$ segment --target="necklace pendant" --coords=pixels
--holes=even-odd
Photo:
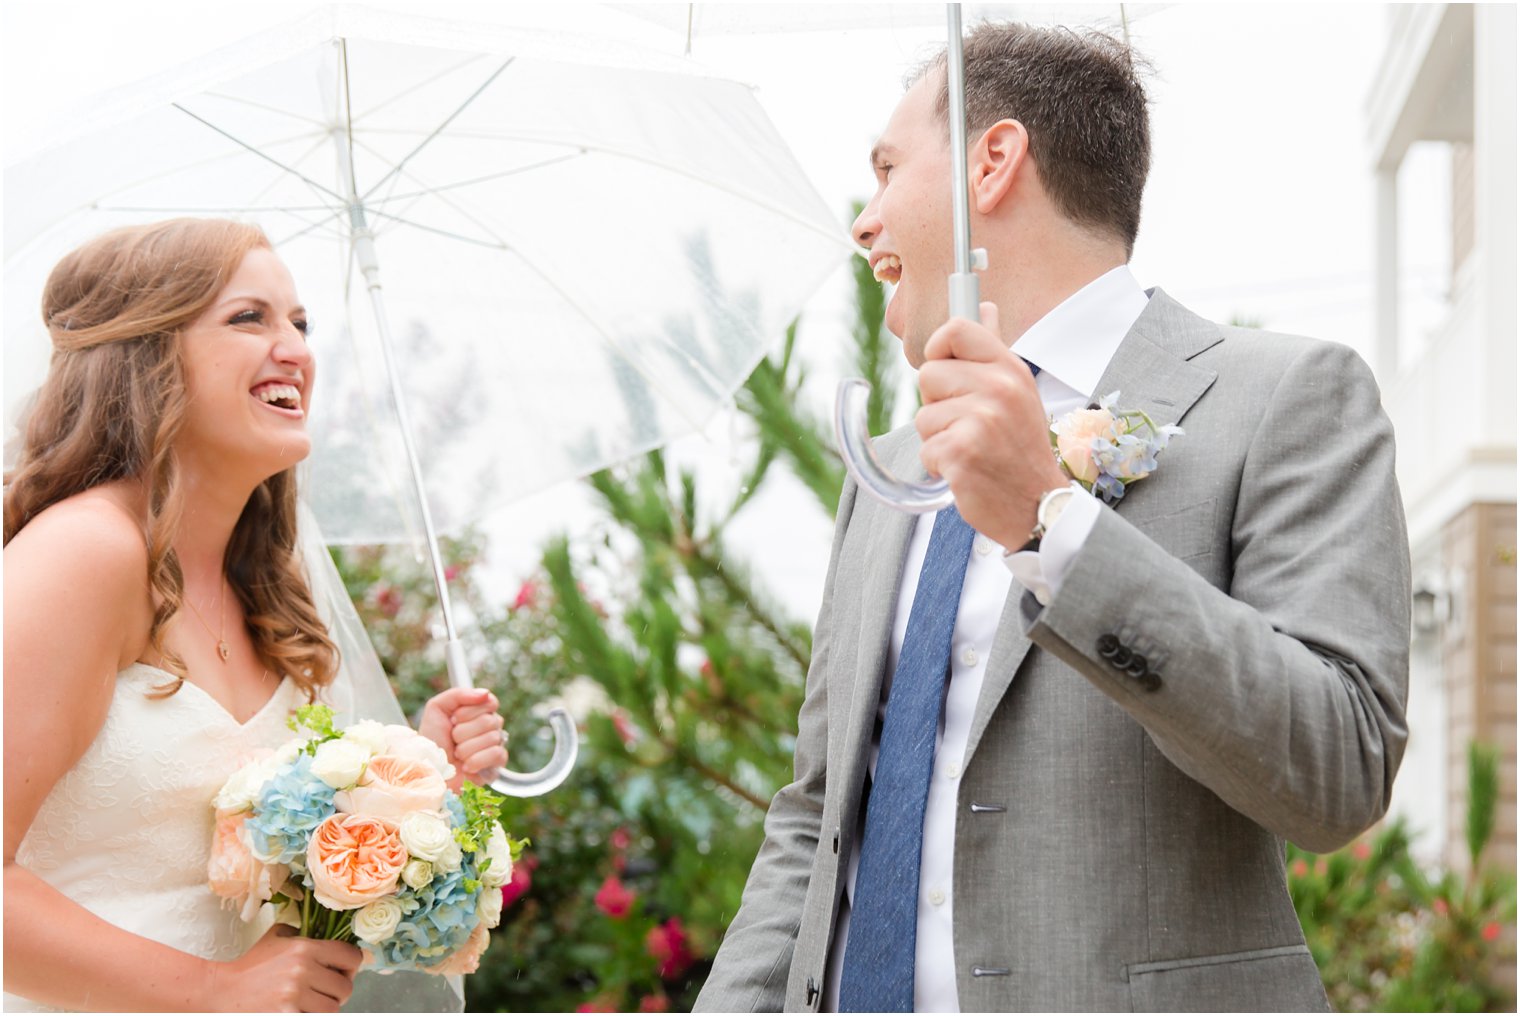
[[[224,641],[219,640],[217,644],[217,649],[222,660],[225,664],[229,660],[230,656],[230,646]]]

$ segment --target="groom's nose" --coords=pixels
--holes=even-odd
[[[851,232],[853,239],[859,246],[869,249],[881,232],[881,225],[877,209],[877,203],[874,199],[861,212],[852,225]]]

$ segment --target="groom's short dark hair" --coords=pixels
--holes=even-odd
[[[1147,100],[1137,69],[1137,59],[1128,45],[1100,32],[1034,27],[1016,23],[987,23],[974,28],[964,39],[968,133],[972,138],[1001,119],[1016,119],[1024,125],[1030,137],[1030,150],[1040,181],[1056,206],[1068,219],[1121,239],[1130,253],[1139,228],[1142,195],[1151,159]],[[938,116],[948,123],[948,82],[942,82],[937,103]],[[946,55],[942,52],[914,74],[946,67]]]

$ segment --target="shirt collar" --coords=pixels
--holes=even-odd
[[[1100,276],[1069,297],[1030,327],[1014,344],[1013,351],[1048,374],[1089,398],[1097,397],[1095,389],[1118,347],[1146,306],[1149,299],[1126,265],[1121,265]]]

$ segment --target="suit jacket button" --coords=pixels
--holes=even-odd
[[[1097,650],[1102,657],[1111,659],[1120,647],[1120,643],[1117,637],[1112,634],[1105,634],[1098,639]]]
[[[1144,656],[1139,654],[1134,654],[1127,667],[1126,671],[1131,677],[1142,678],[1147,672],[1147,662]]]
[[[818,991],[814,977],[809,977],[806,984],[806,1002],[809,1006],[813,1005],[818,995]]]

